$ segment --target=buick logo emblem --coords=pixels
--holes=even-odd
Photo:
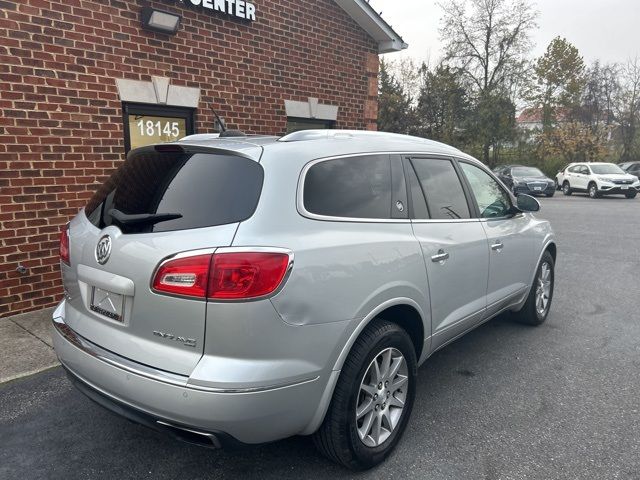
[[[101,265],[106,264],[110,257],[112,245],[111,244],[111,239],[109,235],[104,235],[99,241],[96,247],[95,253],[97,262]]]

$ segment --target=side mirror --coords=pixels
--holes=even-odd
[[[540,210],[540,204],[537,199],[529,195],[525,194],[521,194],[516,197],[517,203],[517,207],[520,211],[525,212],[536,212]]]

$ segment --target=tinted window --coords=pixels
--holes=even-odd
[[[459,163],[471,187],[474,196],[478,205],[482,218],[493,218],[507,216],[511,207],[511,202],[507,194],[492,177],[480,168],[464,162]]]
[[[424,194],[418,180],[417,176],[413,167],[408,161],[405,165],[410,190],[413,212],[413,218],[420,219],[429,219],[429,214]]]
[[[139,154],[126,161],[96,193],[84,210],[91,222],[100,229],[112,224],[121,228],[124,233],[136,233],[159,232],[207,227],[238,222],[249,218],[256,208],[263,182],[263,168],[255,161],[235,156],[205,154],[153,153]],[[109,213],[114,208],[127,215],[156,214],[178,214],[182,217],[153,224],[122,224]]]
[[[569,168],[568,171],[574,173],[579,173],[581,167],[579,166],[573,166]]]
[[[416,173],[426,197],[431,219],[458,219],[471,218],[468,206],[460,180],[451,161],[435,159],[412,159]]]
[[[327,216],[354,218],[383,219],[391,219],[391,163],[389,154],[376,156],[364,156],[324,161],[311,166],[306,175],[304,185],[304,206],[309,213]]]

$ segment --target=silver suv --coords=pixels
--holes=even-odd
[[[320,450],[330,458],[356,470],[372,467],[385,459],[398,442],[408,422],[415,397],[417,367],[437,350],[501,312],[511,311],[519,321],[537,326],[546,320],[552,300],[556,246],[550,224],[528,213],[539,210],[537,199],[524,195],[514,198],[484,165],[454,148],[428,140],[382,133],[339,131],[305,131],[282,137],[198,137],[136,150],[61,233],[60,250],[65,297],[53,316],[55,347],[61,362],[80,391],[109,409],[184,440],[213,447],[236,443],[261,443],[296,435],[313,435]]]

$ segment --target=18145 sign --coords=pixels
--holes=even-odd
[[[232,16],[241,19],[252,21],[256,21],[256,8],[254,4],[245,0],[177,0],[181,3],[188,6],[214,12],[218,12]]]

